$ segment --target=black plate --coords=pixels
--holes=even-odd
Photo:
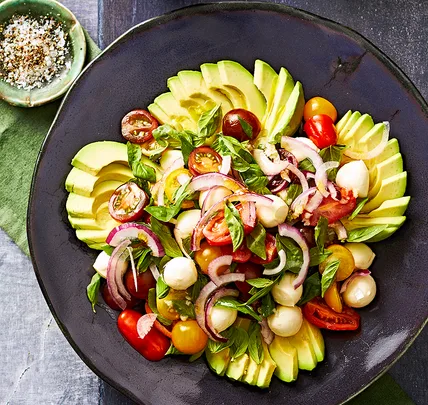
[[[58,323],[72,346],[89,367],[102,378],[138,402],[147,404],[259,404],[337,404],[358,393],[383,372],[400,356],[418,334],[428,316],[427,237],[427,194],[428,111],[427,104],[406,76],[381,52],[358,34],[333,22],[288,7],[263,3],[224,3],[187,8],[149,21],[134,28],[119,39],[88,67],[66,97],[41,152],[34,178],[28,216],[28,233],[34,267],[45,297]],[[220,378],[211,373],[203,361],[191,365],[178,358],[169,358],[157,363],[149,363],[123,341],[115,325],[115,318],[100,307],[94,316],[85,295],[95,254],[78,241],[66,219],[64,182],[73,155],[87,143],[106,139],[120,141],[119,124],[124,114],[133,108],[145,106],[166,88],[166,79],[182,69],[196,69],[204,62],[232,59],[240,62],[252,71],[255,58],[264,59],[276,69],[285,66],[304,86],[306,98],[321,94],[333,102],[341,115],[349,109],[370,113],[375,121],[390,120],[392,125],[391,135],[399,139],[409,176],[408,193],[413,197],[408,212],[408,220],[399,232],[386,241],[375,245],[377,256],[373,269],[379,291],[374,303],[362,311],[362,330],[356,334],[326,333],[327,359],[312,372],[300,372],[297,383],[286,384],[274,379],[269,390],[255,389]]]

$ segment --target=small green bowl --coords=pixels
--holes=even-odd
[[[66,7],[54,0],[7,0],[0,3],[0,25],[6,24],[13,15],[24,15],[28,14],[33,17],[46,16],[51,16],[62,23],[65,30],[69,35],[71,67],[67,69],[63,69],[61,73],[50,82],[45,84],[40,88],[36,88],[29,90],[19,89],[0,79],[0,98],[13,105],[24,107],[33,107],[48,103],[60,97],[65,93],[82,70],[84,64],[86,52],[86,40],[82,27],[74,15]]]

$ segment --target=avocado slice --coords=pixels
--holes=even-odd
[[[398,140],[395,138],[391,138],[387,143],[384,150],[376,157],[372,159],[364,161],[369,171],[377,164],[383,161],[400,152]]]
[[[68,218],[70,223],[74,229],[100,230],[106,229],[110,230],[117,226],[121,225],[121,223],[113,219],[110,215],[108,205],[108,200],[100,205],[98,209],[95,217],[76,217],[69,215]]]
[[[212,371],[221,376],[224,375],[228,367],[230,360],[230,349],[228,348],[224,349],[219,352],[214,354],[210,352],[208,348],[205,351],[205,353],[208,364]]]
[[[277,366],[275,362],[270,355],[268,347],[264,341],[262,341],[264,356],[263,360],[259,367],[259,372],[256,385],[261,388],[265,388],[269,387],[272,376]]]
[[[266,106],[266,110],[262,123],[266,119],[272,107],[275,94],[276,87],[278,80],[278,75],[275,71],[270,65],[265,62],[261,60],[256,60],[254,70],[254,83],[256,86],[264,96],[267,104]]]
[[[160,124],[167,124],[173,127],[178,130],[182,130],[183,129],[181,125],[177,125],[177,122],[173,121],[173,120],[169,115],[165,113],[165,111],[156,104],[152,102],[147,108],[151,114],[152,115],[158,120]]]
[[[357,215],[352,221],[342,220],[343,224],[347,230],[357,229],[359,228],[375,226],[380,225],[385,225],[397,227],[401,226],[405,222],[406,218],[405,216],[383,217],[373,217],[365,215]]]
[[[87,244],[90,249],[97,250],[102,250],[109,246],[108,244],[104,242],[105,243],[93,243]]]
[[[368,196],[370,200],[375,197],[378,193],[382,184],[383,180],[396,175],[403,172],[403,161],[401,153],[397,153],[391,157],[379,163],[375,166],[369,172],[370,180],[370,184]]]
[[[305,102],[303,88],[302,84],[300,82],[296,82],[293,90],[285,106],[281,112],[275,127],[269,136],[269,143],[276,143],[280,142],[280,136],[290,136],[294,134],[298,128],[302,120]]]
[[[366,205],[362,208],[361,213],[367,213],[379,207],[386,200],[398,198],[404,196],[406,188],[407,182],[407,172],[405,171],[393,176],[383,180],[376,196],[369,200]]]
[[[303,326],[304,330],[309,336],[312,343],[317,360],[319,362],[323,361],[325,356],[325,345],[324,341],[323,336],[319,328],[309,322],[304,318],[303,319],[302,328]]]
[[[370,243],[379,242],[388,238],[400,228],[398,225],[398,227],[392,226],[388,226],[388,228],[387,228],[378,234],[366,241],[364,242],[366,243]]]
[[[245,374],[242,376],[241,381],[250,385],[256,385],[260,369],[260,367],[249,355],[249,358],[247,368]]]
[[[369,114],[364,114],[358,119],[354,125],[350,128],[348,132],[341,134],[338,140],[338,143],[346,145],[355,146],[362,146],[359,143],[361,138],[362,138],[374,127],[374,123],[372,118]]]
[[[127,149],[126,144],[112,141],[100,141],[87,144],[79,150],[72,160],[71,164],[75,167],[95,176],[106,166],[112,163],[116,163],[127,164],[128,162]]]
[[[270,354],[273,360],[276,362],[277,366],[274,373],[281,380],[287,382],[291,382],[297,379],[299,369],[298,364],[298,360],[297,349],[290,343],[289,339],[285,337],[275,336],[274,340],[269,347]]]
[[[113,227],[110,229],[95,230],[89,229],[80,229],[76,230],[76,235],[78,239],[85,243],[89,245],[97,244],[101,243],[105,243],[106,240],[110,232],[113,228]]]
[[[290,343],[296,348],[297,352],[299,369],[312,371],[315,368],[318,362],[314,347],[312,343],[312,340],[307,331],[306,328],[301,327],[298,333],[288,338]]]
[[[363,145],[364,146],[364,150],[369,151],[373,150],[381,141],[383,136],[383,133],[386,127],[385,123],[381,122],[382,123],[377,123],[370,131],[359,140],[359,145]]]
[[[358,120],[361,116],[361,113],[357,111],[356,111],[354,112],[353,112],[347,121],[344,125],[340,132],[338,130],[338,144],[340,140],[344,138],[349,131]]]
[[[247,369],[247,367],[249,360],[249,356],[246,352],[244,354],[237,358],[230,361],[226,371],[226,376],[233,380],[238,381],[244,376]]]
[[[378,208],[370,212],[367,216],[374,217],[386,217],[403,216],[408,206],[410,200],[410,196],[406,196],[398,198],[384,201]]]
[[[337,122],[336,127],[336,131],[338,135],[342,130],[347,122],[351,116],[352,115],[352,111],[350,110],[348,110],[346,114]]]

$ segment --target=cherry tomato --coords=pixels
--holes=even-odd
[[[222,131],[224,135],[233,137],[240,141],[243,141],[256,138],[260,132],[261,128],[260,122],[256,116],[251,112],[247,110],[243,109],[235,109],[228,112],[223,118]],[[251,127],[250,133],[248,135],[244,127],[249,127],[247,126]]]
[[[148,203],[149,199],[147,195],[136,183],[130,181],[116,188],[109,201],[109,212],[112,217],[118,221],[123,222],[128,222],[138,220],[143,216],[145,207]]]
[[[352,253],[345,247],[338,244],[334,244],[325,249],[331,253],[319,266],[319,272],[322,274],[328,265],[334,261],[339,261],[339,267],[336,274],[336,281],[343,281],[351,275],[355,268],[355,262]]]
[[[208,340],[208,336],[204,332],[199,326],[195,320],[188,320],[186,321],[178,321],[174,326],[172,330],[172,342],[175,348],[181,352],[185,354],[192,355],[197,353],[203,350],[207,344]]]
[[[138,109],[130,112],[124,116],[122,120],[121,125],[122,136],[127,140],[133,143],[141,144],[153,138],[152,132],[159,126],[158,122],[147,110]]]
[[[146,270],[145,272],[139,273],[137,270],[137,284],[138,290],[136,290],[134,278],[133,273],[131,268],[126,273],[124,279],[126,288],[131,295],[137,298],[143,299],[147,299],[149,289],[156,287],[156,281],[153,276],[150,270]]]
[[[187,292],[185,291],[180,291],[171,289],[166,297],[161,299],[157,298],[156,302],[157,304],[157,308],[160,314],[165,318],[173,321],[179,319],[179,313],[175,309],[172,304],[172,300],[185,300]]]
[[[277,249],[276,246],[276,240],[274,236],[268,233],[266,235],[265,243],[266,259],[263,259],[258,256],[254,254],[252,254],[251,261],[255,263],[262,264],[266,264],[272,262],[278,255]]]
[[[114,310],[121,311],[121,309],[116,303],[110,293],[107,283],[105,283],[103,287],[101,292],[103,298],[105,302],[110,308]],[[136,306],[140,301],[139,299],[131,295],[131,299],[132,300],[128,301],[125,300],[127,305],[125,308],[130,309]]]
[[[219,172],[222,162],[222,157],[215,151],[211,148],[207,146],[202,146],[193,150],[189,156],[188,165],[191,174],[195,176],[207,173],[214,172]]]
[[[221,248],[216,246],[211,246],[208,242],[204,241],[201,244],[201,245],[199,250],[195,252],[194,257],[195,260],[204,274],[208,274],[208,267],[211,262],[218,257],[223,255]]]
[[[177,190],[181,187],[182,183],[183,183],[192,177],[190,171],[184,168],[180,168],[173,171],[166,177],[165,182],[165,193],[170,202],[174,202],[174,196]],[[182,204],[182,208],[190,208],[194,206],[193,201],[185,200]]]
[[[141,144],[141,150],[143,154],[144,155],[150,157],[154,155],[157,155],[161,153],[166,149],[167,145],[163,146],[158,143],[155,139],[150,139]]]
[[[319,114],[321,115],[316,115],[309,119],[304,125],[303,129],[309,138],[317,147],[321,149],[336,144],[337,140],[337,136],[336,129],[334,125],[333,121],[329,116],[324,114]]]
[[[307,121],[314,116],[322,114],[329,116],[334,123],[337,118],[337,111],[333,104],[325,98],[319,97],[314,97],[307,101],[304,107],[304,113],[303,111],[304,120]]]
[[[118,318],[118,329],[128,343],[148,360],[153,361],[159,361],[164,357],[170,346],[170,340],[157,329],[153,326],[152,328],[142,340],[140,337],[137,330],[137,322],[143,316],[139,312],[127,309],[122,311]]]
[[[241,273],[245,274],[245,280],[251,279],[258,278],[262,277],[262,274],[264,269],[262,265],[250,262],[245,263],[241,263],[237,265],[235,272],[237,273]],[[236,286],[241,293],[242,300],[248,300],[251,296],[249,293],[252,287],[248,283],[244,282],[235,282]]]
[[[334,311],[340,313],[343,311],[343,305],[341,297],[339,292],[338,283],[334,282],[326,291],[324,295],[324,299],[327,305]]]
[[[303,307],[303,315],[312,324],[320,328],[339,331],[340,330],[355,330],[359,328],[360,322],[360,317],[358,313],[352,309],[344,305],[342,313],[338,313],[329,308],[324,301],[319,296],[306,303]]]
[[[232,258],[233,262],[240,263],[244,263],[250,260],[252,253],[248,248],[246,245],[245,240],[238,249],[234,252],[233,253],[233,249],[232,245],[222,246],[221,249],[223,255],[232,255]]]
[[[307,243],[309,248],[315,247],[316,245],[314,231],[314,227],[310,226],[305,226],[299,222],[299,223],[294,225],[300,232],[305,239]]]

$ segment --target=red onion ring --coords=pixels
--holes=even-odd
[[[328,177],[327,175],[327,171],[331,169],[336,168],[339,166],[339,162],[335,161],[331,161],[323,163],[321,166],[320,165],[317,169],[315,175],[315,182],[316,186],[321,193],[326,198],[329,194],[326,188],[327,186]]]
[[[303,211],[304,210],[307,203],[308,198],[316,192],[318,190],[314,187],[311,187],[299,195],[293,202],[290,207],[292,211],[297,213],[300,215]]]
[[[148,314],[143,315],[138,319],[137,324],[137,332],[139,336],[140,339],[144,339],[154,326],[157,316],[155,313],[150,313]]]
[[[255,160],[265,175],[275,175],[286,169],[289,163],[287,160],[279,160],[275,162],[271,161],[267,155],[260,149],[254,149],[253,154]]]
[[[286,169],[289,170],[298,177],[299,180],[301,184],[304,193],[309,187],[307,180],[304,174],[296,167],[293,164],[289,163],[288,164]]]
[[[347,231],[343,224],[339,221],[337,221],[333,223],[328,225],[330,227],[334,230],[337,236],[340,241],[346,240],[348,236]]]
[[[228,175],[229,172],[231,168],[231,156],[229,155],[222,157],[222,164],[220,168],[219,172],[223,174]]]
[[[338,201],[337,194],[338,194],[335,184],[330,181],[328,181],[327,184],[327,188],[333,200]]]
[[[353,273],[349,278],[345,280],[341,287],[340,292],[341,294],[345,292],[349,284],[355,277],[360,276],[366,276],[371,274],[371,272],[370,271],[366,269],[367,270],[360,270]]]
[[[231,177],[221,173],[208,173],[206,174],[200,175],[193,178],[188,187],[189,190],[193,192],[210,189],[215,186],[222,186],[227,188],[234,192],[239,191],[246,191],[247,189],[244,185]]]
[[[226,266],[230,266],[233,258],[232,255],[225,255],[218,257],[211,262],[208,267],[208,271],[207,272],[212,282],[218,286],[220,284],[221,280],[218,273],[221,267]]]
[[[137,272],[134,259],[132,253],[132,248],[128,246],[127,249],[129,255],[134,282],[135,289],[138,293],[138,291]]]
[[[274,339],[275,337],[275,335],[269,327],[267,322],[266,318],[262,318],[264,319],[260,322],[259,323],[261,327],[261,329],[260,331],[264,341],[267,345],[270,345]]]
[[[280,250],[278,254],[280,261],[277,267],[276,267],[272,269],[266,269],[263,271],[263,275],[271,276],[277,274],[283,270],[286,264],[286,254],[284,250]]]
[[[303,155],[309,159],[312,163],[316,169],[323,164],[323,161],[316,150],[313,149],[305,143],[301,141],[291,137],[286,136],[282,136],[281,141],[281,147],[292,153],[294,148],[299,151],[299,155]]]
[[[203,215],[206,211],[208,209],[207,207],[210,196],[213,192],[221,186],[215,186],[210,189],[206,191],[207,193],[204,199],[201,209],[201,215]]]
[[[157,281],[160,276],[160,274],[157,267],[154,263],[151,263],[149,266],[149,268],[155,280]]]
[[[322,194],[317,189],[314,195],[310,200],[305,209],[309,212],[311,213],[320,206],[324,198]]]

